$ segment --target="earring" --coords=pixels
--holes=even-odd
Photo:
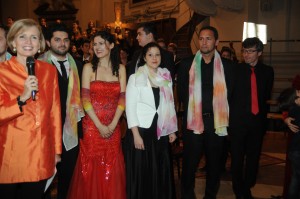
[[[41,53],[41,50],[39,48],[37,52],[40,53]]]
[[[16,47],[13,47],[13,52],[16,53],[17,49],[16,51]]]

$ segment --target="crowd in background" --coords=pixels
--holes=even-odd
[[[96,22],[94,20],[90,20],[86,26],[86,28],[81,27],[78,20],[74,20],[69,28],[71,36],[71,40],[69,52],[75,59],[79,59],[86,63],[90,61],[93,55],[91,39],[97,31],[102,30],[106,31],[114,35],[120,52],[120,56],[122,64],[126,66],[130,62],[135,51],[140,48],[139,44],[136,41],[136,35],[135,30],[127,29],[129,28],[122,29],[118,26],[112,28],[109,23],[101,27],[96,26]],[[174,75],[176,75],[179,63],[183,57],[178,56],[178,47],[176,43],[172,42],[168,43],[161,37],[156,41],[162,49],[169,51],[173,54],[175,63],[174,68]],[[223,46],[219,51],[222,57],[229,59],[237,63],[240,61],[237,58],[235,50],[231,41],[228,46]],[[40,18],[39,23],[45,37],[47,33],[47,29],[49,25],[45,18]],[[2,25],[4,26],[8,32],[10,26],[14,23],[14,19],[12,17],[7,17],[6,25]],[[49,23],[63,23],[59,18],[53,22]],[[7,50],[12,53],[10,49]]]
[[[91,198],[126,198],[131,199],[150,198],[162,199],[175,197],[175,193],[169,143],[173,143],[177,138],[178,133],[175,98],[183,105],[182,139],[183,145],[183,163],[181,183],[181,199],[195,199],[195,175],[202,153],[206,156],[206,182],[204,199],[215,199],[219,190],[221,173],[224,168],[224,152],[231,151],[232,179],[232,187],[236,198],[253,199],[251,188],[255,185],[263,137],[266,131],[267,115],[274,78],[273,68],[262,63],[259,59],[263,52],[263,43],[257,38],[248,38],[242,42],[243,63],[239,63],[232,43],[218,51],[219,36],[217,29],[211,26],[203,26],[199,33],[199,49],[196,54],[185,58],[178,56],[176,43],[167,44],[163,39],[158,37],[154,23],[143,23],[138,25],[136,38],[132,38],[131,30],[122,30],[118,26],[113,29],[108,25],[100,29],[96,27],[94,21],[89,21],[86,29],[81,28],[77,20],[72,23],[72,27],[67,27],[60,19],[48,26],[46,19],[41,18],[39,24],[31,19],[14,20],[9,16],[6,26],[0,29],[4,35],[5,45],[0,46],[1,60],[6,60],[1,66],[0,134],[3,148],[0,168],[0,192],[6,198],[10,198],[12,193],[18,198],[33,198],[50,197],[42,192],[47,179],[53,174],[55,164],[58,163],[58,199]],[[121,142],[121,130],[119,121],[126,109],[128,127],[122,149]],[[299,125],[298,112],[285,116],[287,125],[295,133],[299,131],[299,127],[293,123],[292,115]],[[36,57],[36,74],[29,74],[28,57]],[[299,176],[293,176],[290,194],[299,194],[296,188],[299,184]],[[299,84],[291,92],[292,104],[299,103]],[[17,142],[11,142],[15,132],[19,132]],[[292,158],[299,157],[298,147],[292,154]],[[22,159],[24,164],[20,167],[16,162],[17,157]],[[32,132],[37,133],[39,138],[28,136]],[[36,171],[26,170],[26,165],[30,165]],[[172,95],[176,85],[179,95]],[[229,135],[231,141],[229,147],[226,140]],[[27,144],[33,148],[26,150]],[[38,160],[42,160],[42,170]],[[11,155],[10,147],[15,154]],[[50,129],[56,133],[51,135]],[[9,51],[5,52],[8,44]],[[299,172],[298,166],[294,171]]]

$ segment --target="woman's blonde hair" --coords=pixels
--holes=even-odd
[[[36,27],[39,31],[40,49],[39,49],[41,52],[45,50],[45,39],[40,26],[35,20],[31,19],[21,19],[16,21],[15,21],[11,27],[7,35],[7,43],[10,49],[13,51],[14,45],[13,47],[13,42],[17,34],[26,30],[31,27]]]

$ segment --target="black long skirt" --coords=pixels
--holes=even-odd
[[[139,128],[139,132],[144,142],[145,150],[135,149],[133,137],[131,130],[127,131],[124,143],[124,153],[126,172],[126,183],[127,199],[175,199],[174,188],[174,182],[172,170],[173,170],[171,162],[169,140],[168,136],[163,136],[158,141],[156,133],[157,115],[156,115],[149,129]]]

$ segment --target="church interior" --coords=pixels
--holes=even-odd
[[[300,1],[295,0],[166,0],[63,0],[0,0],[0,24],[7,25],[10,18],[16,20],[23,18],[31,18],[48,25],[59,21],[68,25],[73,31],[75,42],[77,37],[81,37],[85,34],[89,35],[98,30],[106,30],[114,34],[120,42],[126,41],[129,51],[137,47],[136,34],[136,28],[139,23],[146,22],[155,22],[159,37],[167,46],[171,43],[176,44],[177,56],[181,58],[187,57],[196,53],[199,47],[198,40],[199,31],[203,26],[208,25],[216,27],[219,32],[219,44],[216,50],[221,50],[224,46],[234,48],[237,60],[242,62],[241,44],[245,27],[244,22],[266,25],[266,41],[262,58],[263,62],[273,67],[275,75],[274,84],[270,101],[270,106],[268,130],[264,139],[257,184],[253,190],[253,196],[258,199],[281,198],[286,194],[287,174],[286,150],[289,136],[284,127],[276,99],[283,90],[291,85],[292,80],[296,74],[300,74],[300,28],[299,24],[300,14]],[[233,199],[234,195],[231,188],[230,165],[230,156],[224,171],[218,196],[219,199]],[[180,199],[180,180],[182,148],[179,143],[173,150],[174,164],[174,175],[177,195]],[[197,198],[202,198],[204,193],[205,172],[202,168],[204,164],[202,159],[197,172],[196,189]],[[55,186],[51,194],[55,199]],[[80,29],[79,33],[74,30]]]

